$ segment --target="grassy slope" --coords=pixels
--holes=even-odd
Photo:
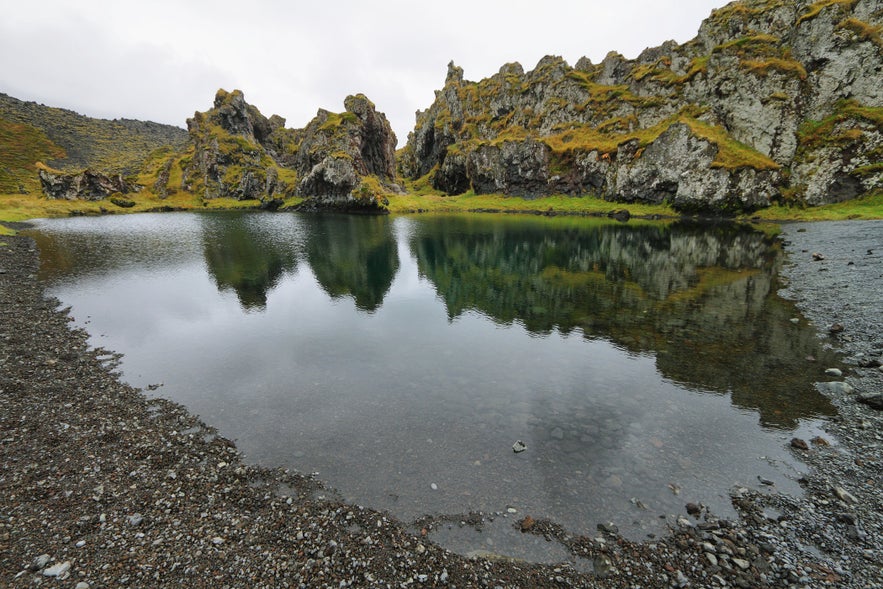
[[[150,152],[168,145],[181,146],[187,140],[187,132],[180,128],[155,123],[122,119],[118,120],[97,119],[80,115],[72,111],[18,100],[0,93],[0,117],[11,123],[23,123],[40,130],[56,145],[67,153],[44,162],[52,167],[68,171],[91,167],[99,171],[128,174],[137,171]]]

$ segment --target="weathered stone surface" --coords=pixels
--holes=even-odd
[[[301,179],[296,193],[308,199],[299,207],[303,210],[327,209],[369,211],[375,208],[379,213],[385,210],[385,199],[380,195],[381,189],[400,190],[396,183],[395,151],[397,140],[385,115],[377,111],[373,103],[361,93],[344,99],[345,112],[337,114],[321,109],[303,131],[294,165]],[[374,177],[378,186],[363,179],[369,176]]]
[[[44,194],[50,199],[81,200],[89,200],[93,201],[102,200],[116,193],[126,194],[136,190],[136,186],[127,182],[120,174],[108,176],[88,169],[78,173],[63,173],[40,169],[39,176]]]
[[[850,199],[881,189],[883,174],[879,164],[883,147],[883,84],[879,84],[883,52],[876,30],[883,25],[883,2],[876,0],[819,4],[806,0],[784,4],[747,0],[715,10],[703,23],[696,38],[681,46],[671,40],[631,60],[612,52],[597,66],[582,58],[573,69],[559,57],[544,57],[533,70],[525,73],[519,64],[507,64],[491,77],[477,82],[465,80],[462,69],[449,63],[445,84],[428,110],[417,112],[416,125],[400,158],[400,172],[413,180],[428,175],[433,187],[454,195],[469,190],[530,196],[553,193],[594,194],[611,200],[669,202],[683,211],[748,212],[776,201],[815,205]]]
[[[238,90],[228,92],[222,89],[217,92],[213,108],[205,113],[198,112],[187,121],[192,156],[184,164],[182,188],[199,194],[206,199],[223,197],[244,200],[259,199],[273,202],[292,192],[293,188],[279,178],[277,148],[282,140],[276,135],[284,131],[284,119],[275,115],[267,120],[256,107],[246,103],[242,92]],[[163,194],[163,170],[156,182],[160,188],[159,195]]]

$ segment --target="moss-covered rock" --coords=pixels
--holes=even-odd
[[[383,192],[401,190],[396,183],[396,138],[384,114],[377,112],[374,104],[361,93],[344,99],[344,113],[334,113],[321,109],[302,132],[295,159],[296,169],[301,178],[296,192],[306,199],[300,207],[305,210],[324,209],[348,210],[353,209],[365,212],[375,209],[379,212],[385,211]],[[366,184],[366,178],[371,178],[378,186]]]
[[[109,176],[88,169],[74,173],[66,173],[40,165],[38,171],[43,191],[49,199],[82,200],[102,200],[111,196],[119,197],[123,194],[134,192],[141,187],[134,185],[118,174]]]
[[[883,103],[883,87],[880,83],[882,0],[825,0],[819,1],[743,0],[713,11],[692,41],[681,45],[671,41],[645,51],[632,61],[613,51],[598,65],[584,58],[572,68],[559,57],[544,57],[531,72],[516,64],[505,64],[496,75],[476,82],[465,80],[462,69],[450,63],[444,85],[429,108],[418,113],[414,129],[399,156],[399,169],[408,179],[424,179],[446,194],[497,192],[527,196],[552,193],[593,194],[616,200],[667,201],[684,210],[747,211],[789,198],[813,205],[861,196],[883,185],[880,169],[879,127],[868,117],[839,121],[835,133],[823,135],[811,146],[804,131],[808,122],[832,121],[844,99],[851,99],[854,113],[874,111]],[[813,171],[811,162],[820,162],[821,168]]]

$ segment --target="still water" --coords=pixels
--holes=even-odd
[[[737,225],[609,223],[600,220],[456,216],[370,217],[243,213],[192,213],[42,221],[34,234],[41,251],[41,276],[98,346],[123,353],[123,378],[138,387],[164,383],[154,394],[181,402],[236,443],[251,462],[317,473],[345,499],[391,512],[408,522],[424,514],[458,515],[474,511],[507,513],[552,519],[574,533],[594,533],[597,523],[611,521],[633,539],[665,532],[664,514],[683,514],[685,502],[702,502],[722,516],[733,515],[727,493],[735,484],[761,488],[758,477],[774,482],[776,489],[797,494],[801,465],[786,448],[792,436],[811,437],[835,410],[812,386],[835,360],[792,304],[776,296],[776,273],[783,256],[775,237]],[[460,551],[481,550],[542,559],[542,549],[513,533],[509,522],[475,535],[450,530],[436,539]],[[512,452],[518,439],[528,450]]]

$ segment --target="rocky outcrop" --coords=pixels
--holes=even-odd
[[[300,196],[304,199],[299,207],[303,210],[337,210],[367,212],[385,212],[388,202],[383,194],[397,189],[395,158],[396,139],[385,116],[363,95],[349,96],[345,101],[345,113],[333,113],[322,109],[305,129],[287,129],[283,118],[276,115],[267,118],[255,107],[247,103],[242,92],[218,90],[212,110],[197,113],[187,121],[190,141],[185,151],[170,160],[157,160],[154,165],[155,179],[152,191],[162,199],[177,187],[171,186],[175,165],[182,169],[180,188],[208,199],[224,197],[242,200],[260,199],[262,208],[279,208],[287,197]]]
[[[112,195],[125,194],[136,191],[139,187],[128,182],[120,174],[108,176],[88,169],[77,173],[67,173],[55,171],[43,167],[38,170],[40,180],[44,194],[50,199],[81,200],[97,201],[106,199]]]
[[[435,188],[449,194],[493,192],[530,197],[551,193],[590,194],[617,201],[666,201],[683,211],[745,212],[777,202],[815,205],[848,199],[880,190],[883,180],[883,84],[879,84],[883,67],[883,0],[810,1],[744,0],[713,11],[693,40],[680,46],[672,41],[645,51],[634,61],[612,52],[598,65],[583,57],[573,68],[559,57],[544,57],[533,70],[525,73],[519,64],[507,64],[495,75],[478,82],[465,81],[462,69],[450,63],[445,83],[432,106],[419,114],[399,162],[401,174],[412,179],[426,177]]]
[[[206,199],[223,197],[241,200],[259,199],[267,206],[277,206],[286,195],[293,192],[293,187],[280,179],[277,147],[284,128],[284,119],[275,115],[268,119],[255,107],[246,103],[242,92],[238,90],[230,92],[219,90],[216,95],[213,108],[205,113],[198,112],[187,121],[190,143],[180,164],[183,170],[181,186],[185,190],[197,193]],[[162,170],[153,191],[162,194],[167,189],[162,183]]]
[[[321,109],[303,131],[295,160],[295,166],[300,178],[296,193],[307,198],[300,207],[306,210],[325,209],[358,210],[363,211],[384,210],[388,202],[383,195],[384,190],[399,190],[396,181],[395,149],[397,140],[385,115],[377,112],[374,104],[363,95],[347,96],[344,103],[345,111],[338,114]]]

